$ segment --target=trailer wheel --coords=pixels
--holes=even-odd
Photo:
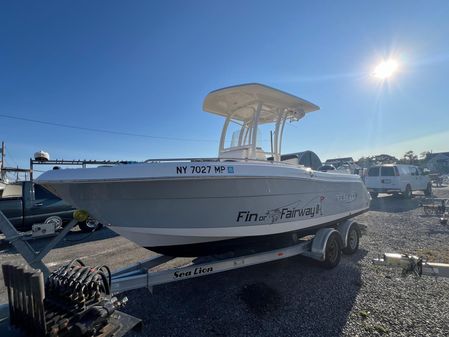
[[[352,255],[353,254],[358,250],[360,239],[360,231],[357,224],[355,222],[350,228],[348,232],[347,242],[347,246],[342,250],[344,254],[348,255]]]
[[[426,190],[424,192],[425,196],[429,196],[428,197],[432,195],[432,184],[430,183],[428,183]]]
[[[327,269],[331,269],[335,267],[339,264],[341,257],[341,249],[342,247],[340,234],[336,232],[330,235],[326,243],[325,252],[325,259],[322,263],[322,266]]]
[[[403,198],[406,199],[411,199],[412,197],[412,190],[410,185],[407,185],[404,193],[403,194]]]
[[[55,228],[56,232],[57,231],[63,228],[63,221],[61,217],[57,216],[50,216],[43,222],[46,224],[50,224],[50,223],[54,224]]]
[[[376,199],[378,197],[378,193],[376,192],[370,192],[371,197],[372,199]]]

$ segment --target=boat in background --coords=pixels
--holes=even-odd
[[[285,238],[296,239],[306,234],[313,234],[317,229],[333,225],[369,210],[370,197],[359,175],[319,172],[300,166],[281,161],[281,146],[285,123],[299,120],[319,107],[303,99],[261,84],[243,84],[214,91],[208,94],[202,107],[205,111],[222,116],[225,120],[220,141],[218,158],[160,159],[137,164],[118,165],[110,167],[53,170],[43,174],[35,181],[69,203],[88,212],[103,223],[111,223],[111,229],[141,246],[156,252],[173,256],[194,256],[209,255],[280,242]],[[268,142],[270,151],[263,151],[262,131],[268,132],[271,127],[271,137]]]
[[[4,190],[7,183],[7,182],[2,181],[4,180],[0,180],[0,197],[1,199]]]
[[[2,140],[0,151],[0,198],[2,198],[4,192],[7,187],[15,182],[20,181],[19,174],[25,174],[25,180],[27,180],[27,176],[29,177],[30,170],[17,167],[6,167],[6,144]],[[8,174],[15,174],[15,180],[14,177],[11,181],[10,175],[8,178]]]

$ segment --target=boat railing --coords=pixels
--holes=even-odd
[[[255,162],[276,163],[280,163],[290,165],[295,165],[287,162],[277,161],[273,159],[259,159],[237,158],[220,158],[214,157],[212,158],[208,158],[164,158],[152,159],[148,159],[143,162],[147,163],[151,163],[172,162]]]
[[[252,161],[265,162],[271,162],[267,160],[258,159],[236,158],[221,158],[214,157],[210,158],[168,158],[152,159],[148,159],[143,162],[148,163],[172,162],[176,161],[185,162],[214,162],[233,161],[243,161],[248,162]]]
[[[215,157],[211,158],[171,158],[149,159],[145,160],[144,163],[152,163],[175,162],[237,162],[256,163],[260,163],[281,164],[286,166],[297,167],[305,167],[300,164],[296,164],[285,161],[277,161],[272,158],[265,159],[259,159],[237,158],[219,158]]]

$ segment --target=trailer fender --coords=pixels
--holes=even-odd
[[[352,220],[347,220],[345,221],[340,223],[337,227],[338,232],[339,232],[342,239],[342,247],[345,248],[348,246],[348,242],[349,234],[350,231],[352,226],[358,226],[358,223]],[[359,234],[361,237],[361,235],[359,230]]]
[[[317,231],[312,241],[310,252],[305,252],[304,255],[305,255],[319,261],[325,261],[325,251],[328,239],[334,233],[338,233],[338,237],[340,238],[340,244],[342,247],[343,243],[341,237],[340,232],[332,228],[322,228]]]

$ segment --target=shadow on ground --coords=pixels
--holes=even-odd
[[[415,196],[411,199],[405,199],[401,196],[391,195],[379,197],[371,201],[370,208],[371,211],[377,211],[393,213],[397,213],[410,211],[420,207],[422,200],[422,196]]]
[[[441,225],[441,229],[437,229],[431,228],[428,230],[428,234],[429,236],[436,235],[445,235],[449,234],[449,226],[445,225]]]
[[[145,326],[141,332],[132,332],[133,336],[239,336],[245,335],[252,336],[297,336],[299,331],[301,336],[335,336],[340,334],[346,323],[358,292],[362,284],[358,262],[366,255],[366,251],[361,250],[352,256],[344,256],[339,266],[331,270],[325,270],[307,258],[298,257],[189,280],[158,286],[152,295],[145,289],[126,292],[129,301],[124,311],[142,319]]]
[[[119,235],[107,228],[103,228],[97,231],[90,233],[84,233],[80,231],[73,231],[69,232],[66,236],[56,247],[64,248],[65,247],[83,243],[96,241],[101,240],[110,239]],[[34,239],[28,241],[33,248],[38,251],[47,245],[54,237],[50,237],[48,238]],[[16,249],[5,240],[0,240],[0,248],[3,252],[12,253],[12,254],[16,253]]]

